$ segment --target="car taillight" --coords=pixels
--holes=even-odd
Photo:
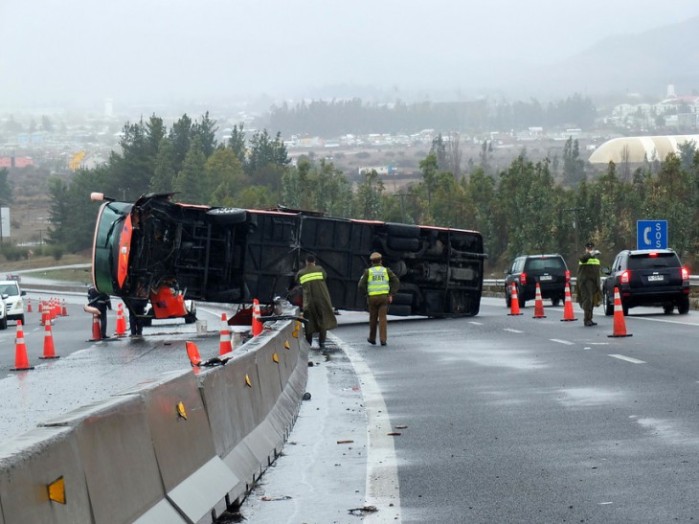
[[[520,281],[520,285],[526,285],[527,281],[527,277],[526,273],[522,272],[519,279]]]
[[[682,267],[681,270],[682,280],[685,281],[685,280],[688,281],[690,277],[689,270],[688,268],[684,267]]]
[[[623,284],[628,284],[630,280],[630,271],[628,270],[626,270],[621,274],[620,279],[620,283]]]
[[[565,273],[565,282],[570,282],[570,278],[571,274],[570,275],[570,270],[566,270]]]

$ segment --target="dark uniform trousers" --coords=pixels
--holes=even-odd
[[[387,339],[387,313],[389,304],[388,299],[389,294],[383,294],[381,295],[372,295],[368,297],[369,323],[369,338],[372,342],[376,340],[376,335],[377,327],[378,325],[380,341],[385,343]]]

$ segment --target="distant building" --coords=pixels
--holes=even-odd
[[[627,163],[642,163],[655,160],[664,161],[670,153],[679,154],[679,146],[689,142],[699,145],[699,135],[670,135],[666,136],[642,136],[614,138],[600,145],[590,156],[589,162],[593,164],[607,164],[612,161],[616,164]]]
[[[22,168],[35,165],[31,157],[22,156],[24,157],[4,156],[0,156],[0,168]]]

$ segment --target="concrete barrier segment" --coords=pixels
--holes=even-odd
[[[96,403],[82,407],[43,423],[48,427],[70,427],[74,430],[88,488],[90,503],[95,522],[130,522],[147,513],[150,509],[166,499],[154,450],[143,398],[137,395],[114,396]]]
[[[92,519],[87,485],[74,431],[70,428],[56,427],[39,427],[4,442],[0,446],[0,521],[4,524],[58,524],[91,523]],[[65,504],[50,500],[48,486],[62,477],[65,500]]]
[[[233,490],[238,480],[216,454],[208,418],[195,374],[187,370],[162,374],[157,381],[128,390],[125,394],[138,394],[143,398],[155,453],[166,495],[185,517],[192,522],[210,522],[226,509],[225,499],[228,493]]]

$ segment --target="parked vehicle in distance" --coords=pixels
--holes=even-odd
[[[14,280],[6,280],[4,281],[0,281],[0,295],[2,297],[6,307],[5,323],[8,320],[19,320],[25,325],[24,306],[23,297],[27,292],[20,289],[18,281]]]
[[[656,249],[654,250],[624,250],[617,254],[611,267],[602,269],[607,276],[602,285],[603,302],[607,316],[614,314],[614,288],[618,287],[624,315],[628,315],[629,309],[638,306],[661,306],[666,314],[671,314],[676,306],[679,314],[688,314],[689,308],[690,274],[688,268],[682,266],[679,256],[673,249]]]
[[[516,257],[509,269],[505,271],[505,294],[507,307],[511,307],[511,297],[512,283],[516,283],[519,306],[524,307],[526,302],[535,298],[537,281],[541,291],[542,298],[550,299],[553,306],[557,306],[565,297],[565,285],[570,279],[570,272],[563,257],[559,254],[541,254],[539,255],[525,255]]]

